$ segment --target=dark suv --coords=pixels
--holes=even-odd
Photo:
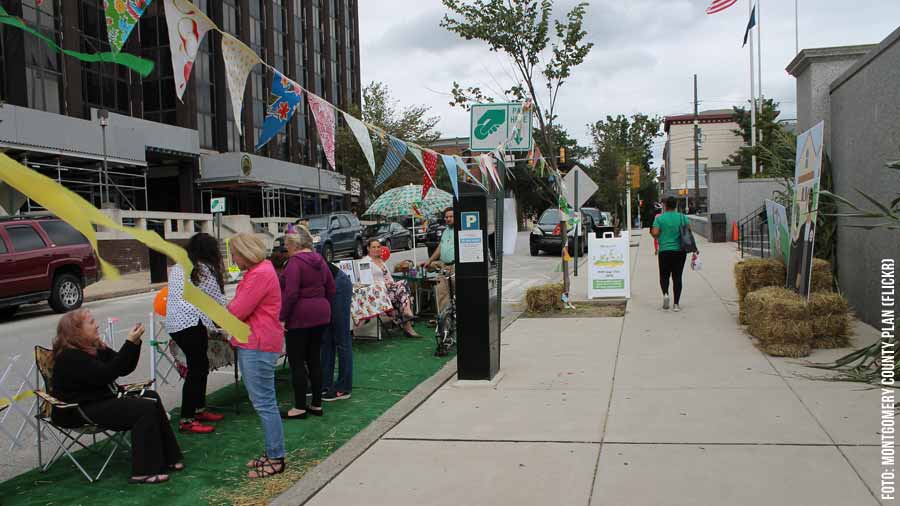
[[[362,228],[357,217],[347,212],[335,212],[327,214],[311,216],[297,220],[297,224],[306,223],[313,236],[316,249],[328,262],[332,262],[338,254],[348,253],[357,259],[362,257],[365,253]]]
[[[18,216],[0,219],[0,317],[10,317],[24,304],[48,301],[54,311],[61,313],[79,308],[83,302],[85,287],[99,280],[100,274],[98,263],[86,238],[66,223],[54,217],[46,216]]]

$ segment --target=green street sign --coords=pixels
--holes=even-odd
[[[226,197],[219,197],[217,198],[211,198],[210,203],[210,212],[213,214],[221,213],[224,214],[226,210]]]
[[[525,112],[520,123],[516,121],[522,112],[523,103],[485,103],[487,104],[473,104],[470,109],[471,116],[470,147],[471,151],[489,152],[504,144],[507,151],[528,151],[532,149],[532,112]]]

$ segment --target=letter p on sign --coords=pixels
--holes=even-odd
[[[461,223],[461,230],[480,230],[480,216],[478,212],[462,212],[461,215],[462,222]]]

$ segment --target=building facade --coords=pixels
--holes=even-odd
[[[140,210],[187,212],[208,212],[208,196],[227,196],[229,213],[256,216],[296,216],[346,207],[352,187],[340,173],[333,172],[324,158],[313,119],[303,103],[286,129],[258,152],[254,148],[263,124],[272,76],[262,65],[255,65],[246,85],[243,111],[239,111],[244,137],[235,124],[220,48],[222,35],[212,30],[204,38],[182,101],[176,96],[163,1],[151,2],[122,51],[154,61],[155,68],[146,79],[120,65],[84,62],[57,53],[31,34],[7,27],[0,29],[0,97],[5,105],[0,111],[0,146],[15,158],[56,179],[97,205]],[[361,103],[357,0],[193,0],[218,26],[242,40],[264,60],[306,88],[345,110]],[[0,0],[1,6],[66,49],[90,53],[109,51],[102,0],[44,0],[39,7],[36,0]]]
[[[686,190],[692,199],[695,191],[694,114],[666,116],[664,123],[664,130],[667,136],[663,154],[664,163],[660,173],[660,178],[663,183],[663,196],[682,196]],[[734,133],[740,126],[735,122],[732,110],[714,110],[699,113],[700,136],[699,141],[699,167],[701,198],[705,196],[707,185],[706,169],[723,166],[725,160],[737,151],[745,143],[739,134]]]

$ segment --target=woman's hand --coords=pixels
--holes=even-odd
[[[139,323],[128,333],[127,340],[131,342],[136,344],[140,342],[143,335],[145,331],[143,324]]]

